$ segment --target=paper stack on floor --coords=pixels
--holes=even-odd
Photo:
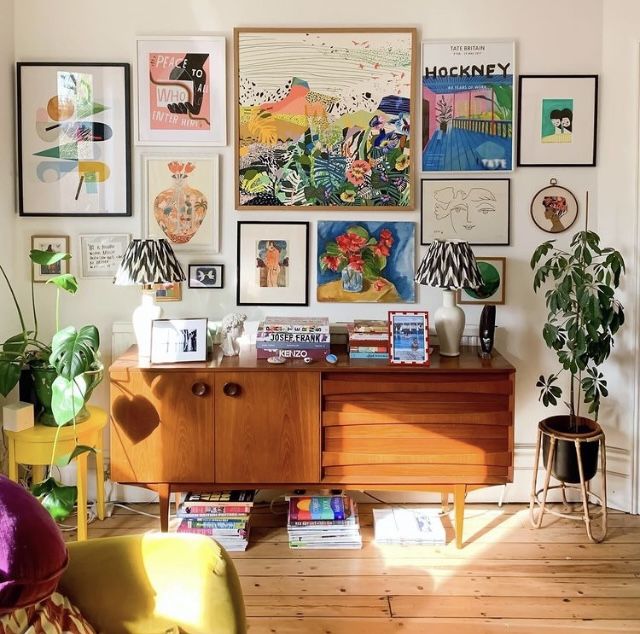
[[[428,544],[446,544],[446,536],[439,510],[435,509],[396,507],[373,509],[375,542],[379,544],[396,544],[405,545]]]

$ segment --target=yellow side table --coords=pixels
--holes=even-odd
[[[36,425],[32,428],[18,432],[5,431],[8,441],[9,478],[18,482],[18,464],[33,465],[33,482],[38,483],[44,479],[45,467],[51,463],[53,446],[57,431],[56,427]],[[91,416],[84,422],[73,425],[62,427],[59,432],[55,458],[72,453],[75,446],[76,435],[79,444],[95,447],[96,465],[98,519],[103,520],[105,515],[104,471],[102,434],[108,420],[107,414],[102,408],[87,406]],[[87,466],[88,452],[76,456],[78,494],[77,498],[78,534],[78,541],[87,540]]]

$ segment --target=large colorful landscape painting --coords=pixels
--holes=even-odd
[[[237,175],[237,208],[292,207],[333,208],[350,207],[383,209],[406,208],[413,205],[411,147],[413,58],[416,34],[414,29],[345,30],[317,29],[237,29],[236,34],[236,93],[238,102]]]
[[[423,111],[422,154],[422,170],[427,172],[512,171],[513,139],[513,104],[514,42],[461,41],[445,42],[424,42],[423,47],[422,102]]]
[[[415,228],[413,222],[367,222],[319,221],[317,232],[317,301],[322,302],[357,302],[408,303],[415,302],[414,263],[415,254],[414,243]]]

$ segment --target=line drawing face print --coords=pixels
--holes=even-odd
[[[467,191],[449,186],[435,191],[433,195],[434,201],[434,212],[436,219],[440,221],[448,218],[454,233],[464,235],[465,231],[472,231],[478,224],[482,224],[486,217],[496,213],[496,196],[486,188],[472,188]]]

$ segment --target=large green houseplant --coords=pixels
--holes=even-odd
[[[61,290],[74,295],[78,289],[77,279],[71,274],[59,274],[46,282],[56,286],[55,325],[56,331],[49,344],[39,338],[37,313],[33,280],[31,284],[31,296],[33,327],[28,327],[25,318],[10,280],[1,264],[0,270],[10,291],[19,319],[21,331],[0,345],[0,394],[6,397],[17,384],[22,375],[31,375],[35,389],[39,422],[60,427],[82,421],[87,415],[85,405],[95,387],[102,380],[103,368],[99,351],[99,332],[94,325],[85,326],[78,330],[72,326],[60,328],[59,319],[59,307]],[[31,489],[55,519],[62,520],[72,512],[77,496],[77,487],[63,487],[51,477]],[[71,257],[66,253],[54,253],[47,251],[33,250],[29,253],[31,262],[36,265],[50,266]],[[93,449],[79,445],[76,440],[75,450],[69,455],[57,459],[56,464],[68,464],[75,456]],[[53,466],[56,449],[54,441],[51,466]]]
[[[609,356],[614,344],[614,336],[624,322],[624,309],[614,295],[625,269],[624,259],[617,250],[600,246],[600,237],[593,231],[586,230],[575,233],[567,250],[558,248],[553,240],[544,242],[535,250],[531,259],[531,266],[534,271],[534,292],[546,287],[545,298],[548,314],[542,332],[546,346],[555,352],[560,368],[547,376],[540,375],[536,385],[540,390],[540,399],[545,406],[556,406],[564,393],[559,381],[563,372],[569,375],[568,394],[564,401],[568,409],[568,414],[545,419],[546,427],[564,436],[589,435],[600,429],[597,422],[602,398],[608,395],[607,382],[599,368]],[[552,468],[553,475],[564,482],[575,483],[580,482],[574,442],[559,441]],[[598,442],[581,443],[585,481],[591,479],[597,470]],[[583,404],[588,409],[586,417],[581,410]],[[545,450],[545,465],[549,446]]]

